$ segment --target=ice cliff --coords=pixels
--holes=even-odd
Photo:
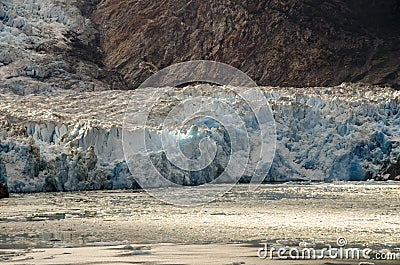
[[[137,185],[125,162],[121,143],[123,118],[130,98],[136,102],[138,110],[153,99],[146,92],[123,91],[78,92],[61,91],[51,93],[31,94],[23,96],[13,93],[0,94],[0,113],[2,122],[0,132],[0,182],[6,182],[11,192],[50,191],[61,191],[91,189],[135,188]],[[276,123],[277,145],[274,161],[265,181],[313,180],[322,181],[345,180],[388,179],[399,179],[400,139],[400,92],[393,89],[355,84],[344,84],[336,87],[306,88],[295,88],[263,87],[262,91],[270,103]],[[164,154],[153,154],[152,158],[155,165],[175,182],[187,185],[201,184],[217,177],[226,165],[226,157],[229,153],[229,139],[225,136],[223,130],[217,130],[212,138],[221,152],[215,159],[212,169],[196,172],[184,172],[171,167]],[[208,120],[195,133],[190,133],[195,144],[216,125]],[[221,87],[205,85],[198,85],[189,89],[223,91],[218,94],[219,100],[228,100],[232,96]],[[172,103],[168,101],[159,101],[159,110],[167,110]],[[148,128],[150,133],[156,134],[159,127],[153,126]],[[138,158],[137,167],[146,170]],[[175,88],[178,94],[188,88]],[[245,176],[241,181],[247,182],[250,176]],[[243,119],[253,119],[249,115]]]

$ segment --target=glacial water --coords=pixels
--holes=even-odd
[[[254,191],[249,191],[247,185],[237,185],[220,199],[205,205],[189,207],[179,207],[164,203],[144,192],[133,192],[129,190],[55,193],[11,194],[11,198],[0,200],[0,249],[41,247],[42,248],[90,246],[113,244],[139,243],[148,244],[165,243],[188,244],[230,243],[255,243],[265,241],[278,244],[288,244],[297,245],[301,242],[319,243],[336,242],[337,238],[345,237],[350,245],[390,249],[400,249],[400,214],[398,210],[400,199],[400,185],[393,182],[337,182],[320,184],[306,183],[265,184]]]

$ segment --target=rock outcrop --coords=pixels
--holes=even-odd
[[[388,164],[386,170],[384,170],[382,174],[381,174],[374,179],[382,181],[393,180],[400,181],[400,159],[396,160],[398,161],[390,161],[392,162]]]
[[[6,185],[2,183],[0,183],[0,199],[5,198],[9,198],[9,195]]]
[[[141,1],[97,0],[3,0],[0,4],[0,91],[12,91],[21,94],[59,89],[86,91],[135,88],[154,72],[174,63],[196,59],[214,60],[227,63],[245,72],[260,85],[287,86],[331,86],[346,82],[361,82],[399,87],[400,27],[399,4],[397,0],[377,1],[328,0],[322,3],[308,0],[270,1],[265,0],[254,3],[250,1],[186,1],[169,0],[160,2],[148,0]]]
[[[132,88],[136,87],[154,72],[172,64],[188,60],[201,59],[220,61],[238,68],[246,73],[260,85],[291,86],[329,86],[338,85],[343,82],[364,82],[372,84],[385,84],[400,87],[400,4],[397,0],[379,1],[330,0],[326,1],[295,0],[283,1],[279,0],[247,1],[214,0],[210,1],[187,1],[169,0],[165,1],[103,0],[93,14],[93,18],[99,26],[102,37],[102,48],[105,54],[104,63],[122,74]]]

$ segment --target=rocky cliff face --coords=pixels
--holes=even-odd
[[[360,81],[372,84],[388,84],[395,87],[399,86],[400,28],[399,4],[397,0],[375,1],[332,0],[321,3],[307,0],[297,1],[260,1],[256,3],[239,1],[156,1],[81,0],[67,1],[43,0],[39,1],[25,0],[3,0],[0,4],[0,74],[2,85],[0,89],[10,89],[20,93],[48,90],[57,88],[83,90],[126,89],[135,88],[154,72],[174,63],[196,59],[205,59],[225,62],[245,72],[261,85],[300,86],[328,86]]]
[[[261,85],[298,86],[331,86],[346,82],[360,81],[372,84],[386,84],[399,87],[400,27],[399,4],[397,0],[376,1],[329,0],[322,3],[308,0],[294,1],[280,1],[276,0],[252,2],[248,1],[179,1],[175,0],[159,1],[79,0],[69,1],[43,0],[39,1],[25,0],[3,0],[0,4],[0,65],[1,89],[12,90],[19,93],[48,90],[59,88],[91,91],[95,90],[135,88],[154,72],[174,63],[196,59],[208,59],[227,63],[242,70]]]
[[[322,2],[306,0],[236,1],[225,0],[221,1],[188,1],[168,0],[164,1],[104,0],[99,5],[93,15],[102,35],[102,48],[105,53],[104,61],[107,66],[120,72],[129,82],[130,87],[136,87],[154,72],[174,63],[196,59],[214,60],[227,63],[245,72],[260,85],[301,86],[331,86],[346,82],[362,81],[372,84],[388,84],[399,87],[400,83],[400,4],[397,0],[375,1],[332,0]]]
[[[143,92],[105,91],[80,93],[60,92],[49,97],[45,95],[22,96],[13,94],[5,94],[1,96],[0,112],[3,120],[0,129],[0,180],[5,180],[11,192],[125,188],[137,187],[137,185],[126,164],[122,148],[122,124],[125,110],[131,96],[136,102],[135,107],[139,110],[147,103],[156,99]],[[314,180],[320,181],[382,179],[399,179],[398,163],[400,156],[400,111],[399,92],[386,88],[343,84],[342,86],[326,88],[276,88],[266,87],[262,89],[265,95],[270,101],[276,123],[277,145],[274,161],[265,181]],[[212,167],[207,170],[194,173],[177,169],[168,162],[166,156],[160,153],[150,153],[153,163],[172,181],[186,185],[199,184],[210,181],[218,176],[225,167],[230,143],[223,130],[212,130],[215,126],[207,120],[200,120],[195,134],[191,134],[192,141],[188,144],[196,145],[203,137],[210,136],[221,151],[216,158]],[[232,100],[229,93],[225,93],[223,88],[206,85],[198,85],[189,89],[201,91],[218,91],[218,99],[228,102]],[[138,152],[133,163],[137,169],[147,170],[143,153]],[[170,101],[159,101],[159,110],[165,110],[176,104]],[[159,132],[160,126],[148,126],[148,133],[156,137]],[[181,88],[174,91],[178,99],[188,88]],[[242,119],[252,121],[252,116],[244,113]],[[170,131],[171,137],[175,137],[180,128]],[[28,113],[21,102],[29,102]],[[160,122],[159,118],[160,112],[156,112],[153,119]],[[241,180],[247,182],[251,176],[246,176]],[[182,143],[188,145],[187,141],[182,137]]]

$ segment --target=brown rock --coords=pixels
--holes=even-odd
[[[300,86],[330,86],[342,83],[359,81],[374,84],[387,84],[400,87],[400,15],[399,17],[400,3],[396,0],[379,1],[349,0],[331,0],[327,1],[293,0],[236,1],[228,0],[190,1],[168,0],[164,1],[142,0],[103,0],[91,16],[100,27],[102,48],[105,54],[104,62],[107,67],[121,74],[131,87],[135,88],[154,72],[174,63],[197,59],[213,60],[227,63],[242,70],[261,85]]]
[[[3,198],[9,198],[9,194],[6,186],[2,183],[0,183],[0,199]]]

